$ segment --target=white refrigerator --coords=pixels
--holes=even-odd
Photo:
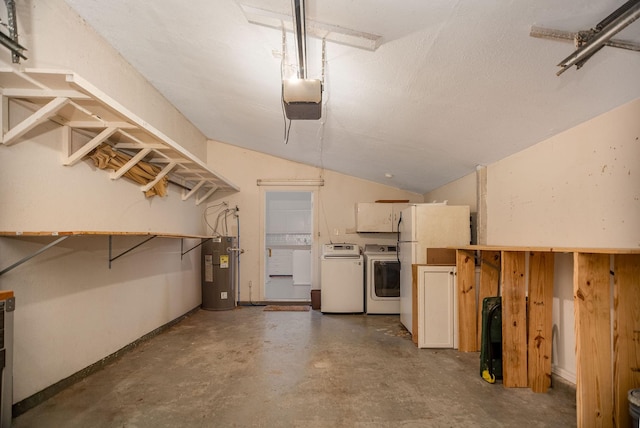
[[[470,245],[470,210],[468,206],[456,206],[439,203],[431,203],[429,204],[413,204],[401,211],[401,217],[398,228],[398,254],[401,265],[400,278],[400,319],[403,325],[412,333],[413,326],[412,283],[412,264],[426,264],[426,248],[437,248]]]

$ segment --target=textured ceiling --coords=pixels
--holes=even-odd
[[[382,36],[380,45],[375,52],[327,42],[322,119],[318,121],[293,121],[288,144],[284,139],[284,120],[280,101],[282,31],[249,23],[239,2],[232,0],[153,0],[66,0],[70,5],[210,139],[321,167],[423,194],[473,171],[476,166],[494,162],[640,96],[640,52],[605,47],[578,70],[572,68],[557,78],[558,63],[575,50],[571,43],[529,37],[531,25],[569,31],[588,30],[622,4],[621,0],[514,1],[334,0],[306,0],[308,20]],[[291,0],[244,0],[242,5],[291,16]],[[322,78],[321,41],[308,39],[309,78]],[[614,38],[640,42],[640,24],[636,21]],[[287,36],[287,51],[293,62],[293,37]]]

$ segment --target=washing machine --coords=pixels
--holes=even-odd
[[[365,310],[367,314],[400,314],[400,263],[398,260],[396,245],[366,244],[364,250],[365,276],[364,280],[365,298]]]
[[[353,244],[324,244],[321,262],[321,313],[362,313],[364,309],[363,288],[363,258],[360,252],[360,246]]]

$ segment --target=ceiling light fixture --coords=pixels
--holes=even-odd
[[[257,186],[324,186],[324,179],[315,179],[257,179]]]

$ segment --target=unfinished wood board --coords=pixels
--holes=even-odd
[[[473,251],[481,250],[482,251],[488,250],[499,251],[527,251],[565,253],[578,253],[601,254],[640,254],[640,248],[596,248],[562,247],[549,247],[527,246],[509,246],[487,245],[467,245],[463,246],[449,247],[452,248]]]
[[[629,406],[627,396],[629,389],[640,388],[640,255],[616,255],[614,259],[614,364],[614,417],[615,425],[619,427],[626,427],[630,426]]]
[[[601,427],[612,426],[613,405],[610,308],[610,256],[605,254],[574,253],[574,299],[576,346],[576,406],[578,427]]]
[[[463,250],[456,250],[457,284],[456,290],[458,302],[458,321],[459,337],[458,347],[459,351],[466,352],[475,352],[479,350],[479,345],[477,341],[477,311],[475,283],[475,262],[473,253]]]
[[[500,257],[501,253],[498,251],[481,251],[480,280],[478,294],[478,303],[477,324],[478,328],[477,343],[481,345],[482,331],[482,305],[484,297],[499,296],[499,286],[501,261]]]
[[[92,236],[96,235],[101,236],[106,236],[110,235],[117,236],[156,236],[164,238],[177,238],[208,239],[213,237],[213,236],[170,233],[152,232],[134,232],[112,231],[0,231],[0,236],[15,237],[46,236]]]
[[[527,374],[527,344],[526,311],[525,257],[525,251],[504,251],[502,255],[502,320],[503,350],[503,386],[508,387],[528,387]]]
[[[554,274],[554,254],[546,252],[530,252],[529,257],[528,313],[529,317],[528,372],[529,385],[534,392],[546,392],[550,386],[551,381],[552,331],[553,324],[552,315]]]

